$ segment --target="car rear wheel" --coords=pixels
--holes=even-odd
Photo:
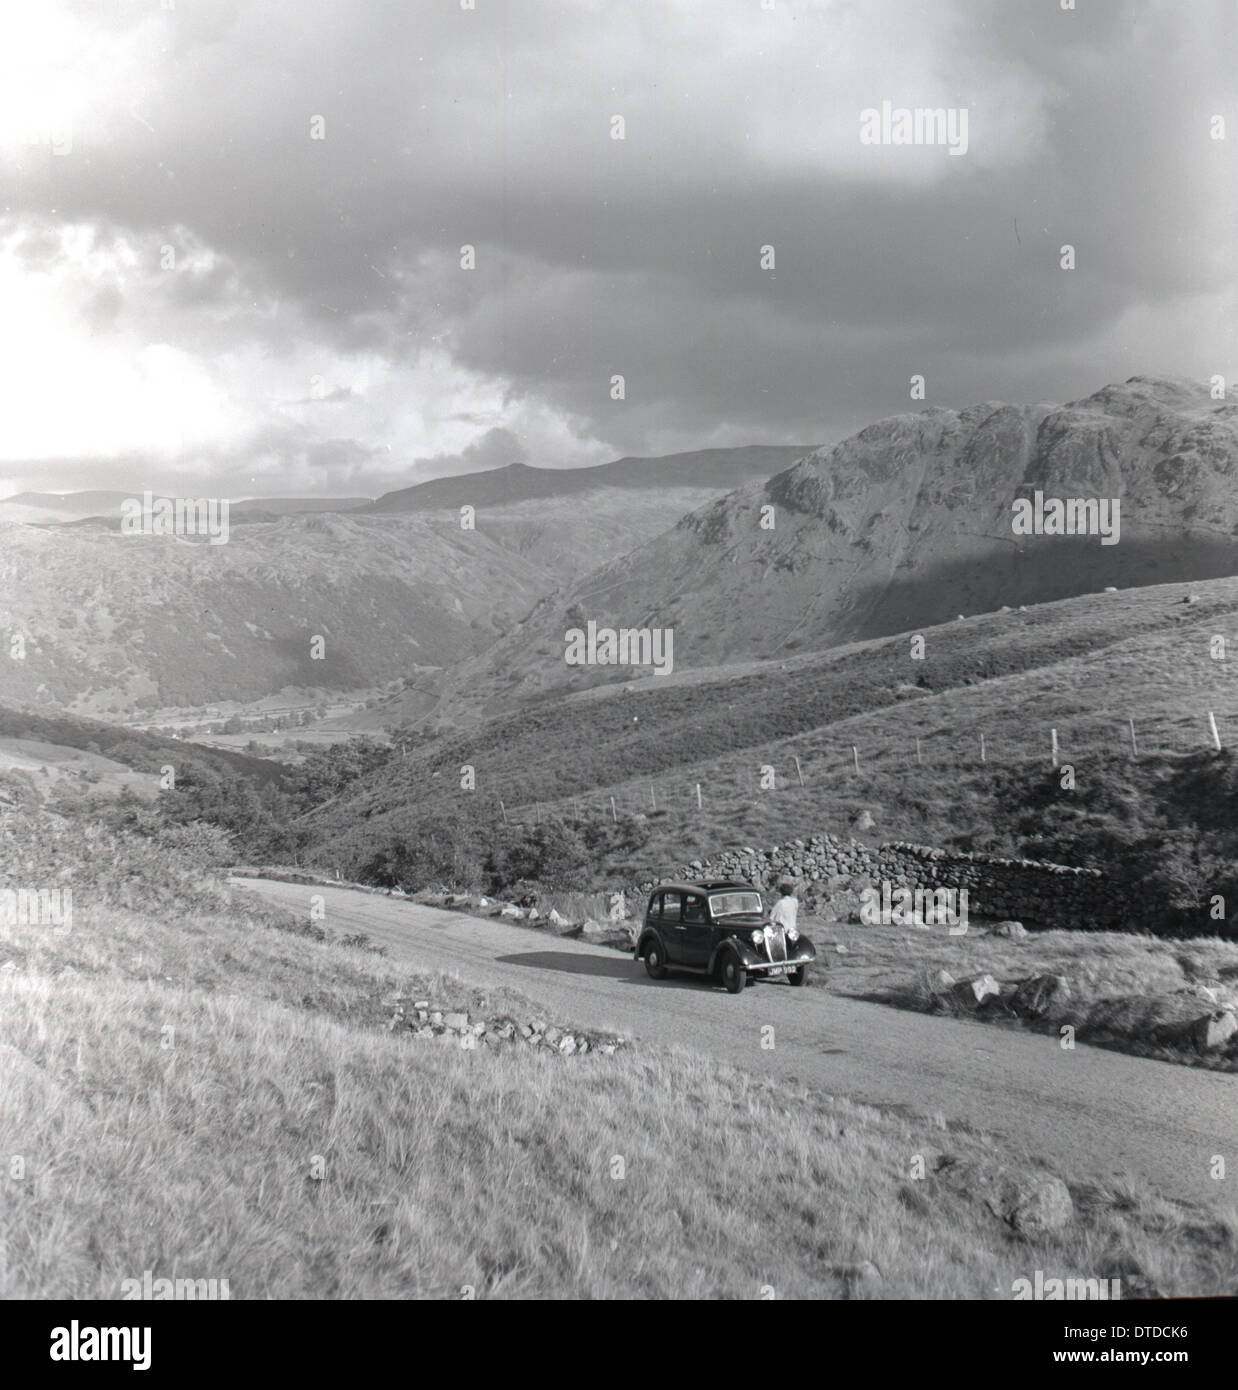
[[[652,979],[659,980],[666,976],[666,968],[659,942],[652,940],[646,944],[644,956],[647,973]]]
[[[734,994],[742,992],[747,982],[747,973],[737,956],[729,951],[724,957],[721,968],[722,981],[728,991]]]
[[[793,986],[804,986],[806,979],[806,966],[802,965],[789,972],[787,976],[788,983]]]

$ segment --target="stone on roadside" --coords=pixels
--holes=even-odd
[[[995,979],[989,974],[982,974],[960,982],[954,987],[955,997],[964,1004],[974,1006],[982,1004],[989,998],[1000,995],[1000,987]]]
[[[1013,920],[1005,920],[996,924],[992,929],[991,934],[996,936],[1014,940],[1022,940],[1028,935],[1027,930],[1021,922]]]
[[[458,1012],[449,1012],[444,1016],[443,1021],[445,1027],[454,1031],[459,1031],[468,1027],[468,1017],[466,1013]]]
[[[1039,1018],[1045,1015],[1053,1006],[1070,998],[1069,984],[1064,977],[1052,974],[1044,974],[1021,980],[1016,987],[1011,1000],[1011,1006],[1020,1017]]]
[[[883,1282],[883,1278],[877,1266],[868,1260],[857,1264],[839,1266],[835,1268],[835,1273],[842,1281],[844,1298],[851,1300],[878,1296]]]
[[[1198,1019],[1193,1026],[1192,1030],[1194,1042],[1200,1051],[1209,1051],[1223,1046],[1238,1030],[1238,1020],[1233,1013],[1227,1010],[1217,1010],[1211,1014]]]

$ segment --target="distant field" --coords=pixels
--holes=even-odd
[[[32,740],[0,737],[0,773],[20,773],[37,779],[34,783],[37,789],[42,782],[47,790],[66,782],[79,792],[90,795],[113,796],[126,789],[146,800],[152,800],[157,793],[157,780],[154,775],[134,771],[123,763],[76,748]]]

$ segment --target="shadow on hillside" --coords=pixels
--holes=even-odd
[[[1130,526],[1118,545],[1102,546],[1097,537],[1009,537],[1009,548],[981,557],[971,556],[870,585],[856,595],[844,638],[881,636],[954,620],[959,613],[970,616],[991,612],[998,605],[1034,605],[1098,592],[1111,585],[1123,590],[1161,584],[1201,581],[1230,576],[1238,572],[1238,540],[1204,532],[1192,533],[1187,544],[1181,535],[1159,536]]]

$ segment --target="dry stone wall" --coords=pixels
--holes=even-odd
[[[1017,919],[1032,927],[1080,930],[1130,927],[1139,905],[1133,890],[1093,869],[943,850],[905,842],[892,842],[873,848],[854,840],[821,835],[766,849],[743,848],[724,851],[708,861],[695,861],[659,878],[734,877],[773,890],[780,879],[790,878],[802,885],[808,906],[826,906],[838,899],[850,899],[865,887],[889,882],[892,887],[967,890],[969,915],[978,919]],[[655,880],[637,886],[637,893],[648,892]]]

